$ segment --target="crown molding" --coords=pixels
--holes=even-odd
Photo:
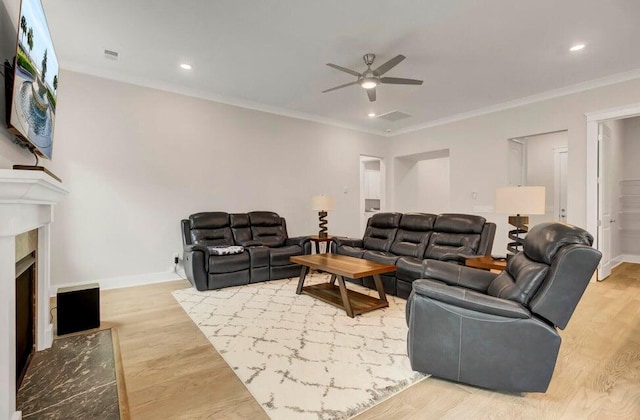
[[[294,111],[279,107],[262,104],[257,102],[204,92],[171,83],[155,82],[150,81],[141,77],[131,76],[125,76],[118,72],[102,69],[98,69],[75,62],[65,61],[64,66],[61,66],[62,69],[125,83],[148,88],[159,90],[210,101],[232,106],[297,119],[333,126],[379,136],[384,136],[384,132],[341,121],[306,113]]]
[[[393,137],[412,132],[418,131],[424,129],[451,123],[492,113],[519,107],[559,97],[577,93],[597,88],[640,78],[640,69],[635,69],[630,71],[616,74],[571,85],[561,88],[548,91],[522,98],[454,115],[401,129],[393,133],[385,133],[385,137]]]
[[[188,96],[237,107],[337,127],[388,138],[392,138],[405,134],[510,109],[610,85],[640,78],[640,68],[596,79],[591,80],[513,100],[438,119],[388,132],[381,130],[377,130],[350,123],[320,116],[263,104],[257,102],[204,92],[171,83],[153,82],[141,77],[125,76],[118,72],[88,66],[75,62],[65,61],[63,69],[130,84]]]

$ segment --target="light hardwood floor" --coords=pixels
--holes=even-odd
[[[554,376],[547,393],[517,395],[494,392],[432,378],[428,378],[358,416],[357,420],[378,419],[490,418],[495,419],[640,419],[640,265],[623,264],[604,282],[590,284],[566,330],[560,332],[563,340]],[[172,290],[190,287],[186,280],[157,285],[102,291],[102,326],[118,328],[131,419],[264,419],[268,418],[256,401],[170,294]]]

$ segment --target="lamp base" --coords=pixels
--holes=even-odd
[[[327,231],[327,222],[326,218],[328,214],[326,211],[319,211],[318,216],[319,214],[319,227],[320,229],[318,234],[319,238],[325,238],[328,236]]]
[[[507,250],[512,254],[516,254],[521,251],[522,251],[524,243],[523,244],[524,237],[519,236],[528,232],[529,216],[523,216],[519,215],[513,216],[509,216],[508,221],[510,225],[516,227],[516,229],[510,230],[508,236],[511,241],[507,245]]]

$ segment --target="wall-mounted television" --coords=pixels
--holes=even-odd
[[[7,123],[9,130],[33,152],[40,156],[51,160],[57,97],[59,67],[42,4],[40,0],[21,0],[21,6],[15,60],[13,66],[5,64],[5,77],[13,78],[5,81],[5,87],[12,90],[6,92],[7,102]],[[12,71],[7,71],[10,66]]]

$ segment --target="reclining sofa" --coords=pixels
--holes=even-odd
[[[406,315],[408,327],[408,353],[412,369],[442,378],[505,392],[546,392],[555,367],[561,340],[557,329],[565,329],[601,258],[601,253],[591,247],[593,239],[589,233],[578,227],[556,222],[537,224],[527,234],[524,240],[524,250],[509,260],[505,271],[499,274],[467,267],[453,265],[431,260],[424,266],[421,278],[413,283],[413,290],[407,302]]]
[[[241,285],[263,281],[294,277],[300,275],[300,266],[289,261],[290,256],[309,254],[312,250],[309,237],[288,238],[285,219],[273,212],[255,211],[241,214],[230,214],[223,212],[206,212],[193,214],[187,219],[181,221],[185,272],[188,279],[198,291],[209,290]],[[236,249],[239,253],[220,255],[221,247],[240,246],[245,249]]]
[[[458,214],[394,213],[388,212],[374,214],[369,220],[363,239],[333,237],[330,250],[335,253],[398,266],[396,272],[381,275],[385,292],[407,299],[412,289],[412,282],[420,277],[426,260],[441,260],[463,265],[466,256],[479,255],[489,255],[492,249],[496,227],[494,223],[486,222],[485,218],[474,215]],[[355,281],[369,288],[376,288],[373,279],[369,277]]]

